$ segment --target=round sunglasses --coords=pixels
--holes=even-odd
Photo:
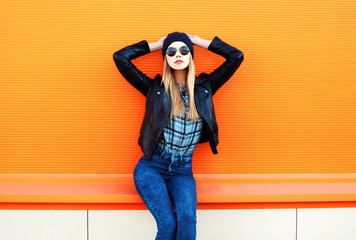
[[[172,47],[170,47],[166,50],[166,54],[171,57],[172,57],[177,53],[177,49]],[[182,46],[179,50],[182,55],[187,55],[190,51],[189,47],[185,46]]]

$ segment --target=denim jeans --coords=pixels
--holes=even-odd
[[[156,145],[152,155],[149,159],[145,159],[144,154],[139,160],[133,172],[134,180],[137,191],[147,207],[155,219],[157,226],[157,234],[155,239],[168,240],[196,240],[196,209],[197,205],[196,182],[193,176],[192,167],[192,157],[193,153],[182,155],[175,155],[167,152]]]

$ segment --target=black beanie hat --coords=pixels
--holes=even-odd
[[[173,32],[169,34],[168,34],[164,41],[162,49],[162,54],[163,58],[164,58],[166,50],[171,43],[175,41],[181,41],[185,43],[189,48],[191,52],[192,56],[193,59],[194,57],[194,50],[193,45],[188,35],[182,32]]]

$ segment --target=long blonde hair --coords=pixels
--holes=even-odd
[[[186,110],[184,105],[183,100],[180,94],[178,85],[176,84],[173,73],[173,69],[169,65],[166,59],[166,56],[164,56],[164,63],[162,81],[164,83],[165,91],[171,98],[171,115],[178,116],[182,117]],[[187,87],[189,99],[189,112],[188,116],[190,121],[197,121],[199,117],[195,104],[194,96],[195,74],[195,66],[191,55],[190,60],[188,67],[187,78]]]

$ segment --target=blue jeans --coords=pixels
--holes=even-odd
[[[152,155],[147,161],[143,155],[139,160],[133,172],[134,180],[137,191],[156,221],[158,231],[155,239],[168,240],[196,240],[196,209],[197,205],[196,182],[193,176],[192,167],[192,153],[184,155],[175,155],[167,152],[156,145]]]

